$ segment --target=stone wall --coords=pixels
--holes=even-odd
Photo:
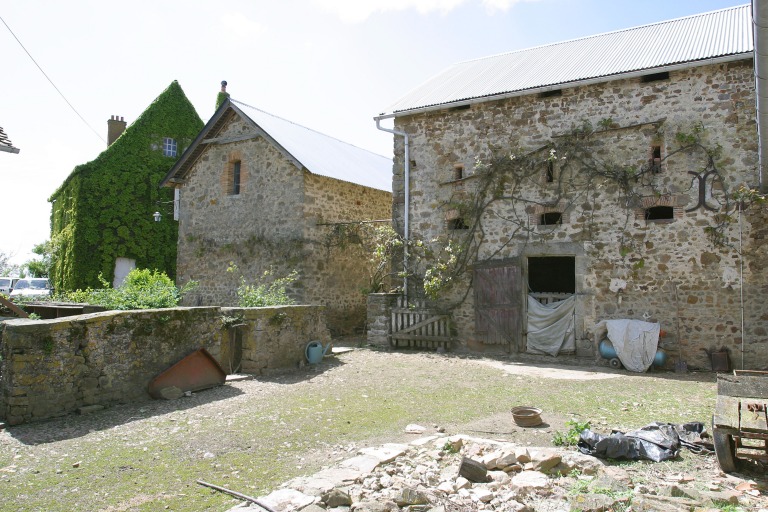
[[[304,262],[304,283],[307,303],[325,304],[328,324],[334,334],[363,333],[366,317],[366,289],[370,283],[372,246],[365,236],[358,239],[354,236],[336,239],[332,237],[333,232],[340,233],[355,229],[354,224],[333,224],[360,221],[386,220],[385,225],[390,223],[392,206],[390,193],[361,186],[317,175],[307,174],[305,181],[305,239],[312,245]]]
[[[125,403],[149,398],[146,388],[152,379],[190,353],[200,348],[207,349],[228,373],[238,369],[248,373],[263,374],[303,365],[305,345],[311,340],[330,341],[330,336],[325,326],[322,307],[292,306],[269,308],[182,308],[120,312],[114,311],[49,320],[9,320],[0,324],[0,417],[10,424],[39,420],[72,412],[83,406]],[[239,326],[225,328],[224,317]]]
[[[367,340],[368,344],[382,347],[390,347],[389,335],[391,328],[391,311],[395,304],[400,294],[390,293],[375,293],[367,295]]]
[[[722,184],[707,183],[706,200],[719,208],[715,194],[735,190],[741,185],[757,186],[757,151],[754,79],[750,60],[671,71],[668,80],[644,82],[641,77],[563,89],[561,97],[530,95],[480,103],[467,108],[440,111],[396,118],[396,128],[410,133],[411,183],[411,234],[425,242],[437,237],[462,238],[449,224],[455,199],[470,197],[479,180],[471,175],[475,160],[488,161],[495,147],[533,152],[587,120],[595,129],[598,155],[638,167],[647,162],[652,145],[659,144],[666,160],[652,187],[644,191],[650,203],[672,207],[674,218],[658,222],[644,220],[642,204],[627,206],[618,188],[607,180],[578,198],[576,189],[563,193],[545,179],[543,165],[541,179],[531,180],[513,193],[526,197],[526,202],[499,202],[482,217],[483,237],[477,261],[519,258],[525,280],[529,256],[573,256],[576,268],[577,338],[593,340],[595,323],[602,319],[631,318],[660,322],[669,335],[662,342],[675,356],[679,348],[689,366],[709,368],[705,350],[726,346],[740,366],[743,335],[745,368],[768,367],[768,323],[761,306],[768,282],[760,270],[768,264],[768,257],[759,232],[763,214],[753,211],[742,217],[744,249],[745,333],[740,328],[739,230],[734,218],[727,231],[728,249],[715,248],[703,228],[714,224],[717,213],[700,206],[698,180],[688,172],[698,173],[707,168],[706,154],[672,154],[678,132],[691,133],[695,125],[703,126],[702,142],[710,148],[723,148],[715,163],[724,180]],[[476,337],[473,293],[466,293],[472,275],[469,271],[441,300],[459,305],[452,311],[460,338],[469,344]],[[403,225],[403,140],[395,137],[394,225]],[[541,213],[564,206],[562,226],[537,226]],[[507,221],[510,217],[528,222],[521,230]],[[567,197],[566,205],[549,204],[553,197]],[[457,181],[455,167],[464,165],[465,175]],[[627,282],[619,291],[616,284]]]
[[[189,175],[187,183],[180,189],[180,207],[177,281],[182,284],[195,279],[200,286],[184,300],[184,306],[214,305],[231,306],[237,304],[236,291],[242,275],[253,284],[269,269],[276,276],[284,276],[297,269],[300,278],[290,289],[290,296],[300,304],[317,304],[326,306],[328,325],[335,334],[346,334],[363,327],[365,319],[365,299],[363,291],[369,272],[369,254],[358,245],[335,249],[326,246],[326,238],[332,227],[329,223],[391,218],[391,193],[312,174],[305,170],[300,170],[268,141],[256,133],[253,138],[220,144],[210,144]],[[249,134],[250,126],[235,116],[224,128],[221,137],[241,138]],[[228,176],[234,161],[241,162],[241,188],[239,194],[232,194],[228,187]],[[231,263],[237,265],[237,272],[226,272]]]

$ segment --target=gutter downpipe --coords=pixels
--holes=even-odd
[[[768,2],[764,0],[751,0],[754,44],[754,71],[756,83],[756,101],[759,161],[758,168],[758,188],[761,193],[765,193],[763,178],[763,169],[766,164],[765,152],[768,151]]]
[[[403,260],[403,293],[407,305],[408,293],[408,280],[407,276],[408,260],[409,224],[409,217],[410,189],[409,185],[410,177],[409,144],[409,137],[406,132],[398,130],[385,128],[380,125],[381,118],[376,116],[375,120],[377,129],[390,133],[397,136],[402,136],[404,140],[404,220],[403,235],[404,239]]]

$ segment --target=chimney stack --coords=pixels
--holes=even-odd
[[[217,95],[216,106],[217,111],[221,105],[226,99],[230,97],[230,94],[226,90],[227,85],[227,81],[223,80],[225,81],[221,81],[221,91]]]
[[[122,117],[112,115],[108,121],[108,137],[107,141],[108,147],[125,131],[127,124]]]

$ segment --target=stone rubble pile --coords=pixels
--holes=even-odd
[[[259,501],[279,512],[450,512],[483,510],[509,512],[549,512],[577,510],[591,512],[614,510],[688,512],[718,511],[725,502],[752,511],[768,512],[768,500],[752,487],[749,493],[734,489],[741,480],[732,477],[721,485],[710,485],[706,489],[687,478],[656,488],[634,484],[628,472],[620,467],[607,465],[599,459],[566,449],[520,447],[510,443],[459,435],[454,436],[434,435],[415,440],[409,444],[390,444],[360,450],[359,454],[312,476],[293,479]],[[229,511],[264,510],[254,504],[242,503]]]

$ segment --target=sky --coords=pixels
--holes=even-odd
[[[20,154],[0,153],[0,189],[1,193],[0,250],[16,264],[32,259],[31,247],[50,238],[50,196],[77,165],[91,161],[106,148],[107,120],[114,114],[131,123],[173,80],[177,80],[205,123],[213,115],[221,80],[226,80],[232,98],[373,152],[392,157],[393,136],[376,128],[373,118],[406,93],[453,63],[744,4],[739,0],[230,0],[223,2],[196,0],[134,0],[127,2],[72,0],[0,0],[0,125]]]

